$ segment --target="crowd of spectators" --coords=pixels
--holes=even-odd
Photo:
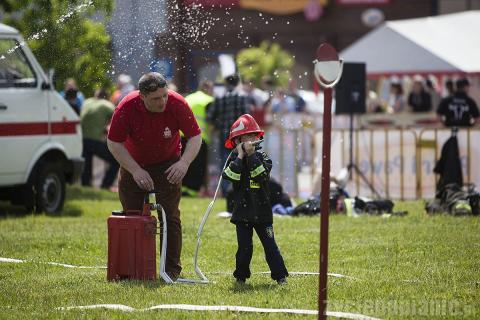
[[[425,78],[419,75],[416,75],[403,81],[399,78],[394,76],[386,80],[389,85],[389,91],[387,97],[377,94],[377,91],[382,91],[381,89],[383,82],[376,82],[378,90],[374,90],[372,81],[367,82],[367,113],[390,113],[411,112],[415,113],[422,112],[429,112],[436,111],[442,98],[453,96],[457,90],[456,81],[465,80],[469,83],[466,78],[460,78],[455,81],[451,79],[446,79],[443,85],[438,85],[436,79],[432,77]]]
[[[250,113],[261,127],[265,128],[285,115],[296,113],[307,114],[306,102],[298,90],[294,81],[290,81],[288,87],[275,89],[272,79],[264,78],[260,86],[256,86],[252,79],[240,79],[237,74],[224,78],[224,83],[216,85],[225,87],[222,94],[214,95],[213,82],[208,82],[210,90],[199,89],[196,94],[203,90],[201,111],[196,111],[201,122],[210,127],[205,134],[211,136],[216,128],[220,136],[219,142],[224,141],[233,120],[243,113]],[[366,93],[366,113],[379,113],[392,114],[409,112],[413,113],[436,112],[447,126],[468,126],[478,122],[479,114],[477,104],[468,94],[470,83],[465,77],[455,81],[449,80],[445,81],[443,91],[439,89],[434,80],[416,75],[406,85],[395,77],[389,78],[389,98],[383,98],[373,90],[371,82],[367,82]],[[83,185],[91,185],[91,171],[92,156],[97,156],[107,161],[106,176],[100,187],[111,188],[113,183],[112,175],[118,171],[118,165],[113,163],[104,144],[104,134],[108,128],[109,118],[115,106],[129,93],[136,89],[130,76],[122,73],[117,79],[115,91],[108,97],[104,90],[97,91],[95,96],[86,100],[73,78],[67,79],[64,84],[64,88],[60,93],[80,116],[85,137],[84,154],[88,167],[82,179]],[[174,91],[176,87],[173,82],[168,82],[168,88]],[[222,160],[226,155],[221,145],[219,150]],[[88,110],[82,110],[83,105],[88,105]],[[93,148],[92,139],[98,144]],[[89,133],[91,128],[95,129],[95,133]],[[207,95],[211,100],[204,100]],[[204,137],[207,145],[209,140]],[[409,89],[407,95],[405,87]],[[208,105],[202,101],[209,101]]]
[[[383,113],[387,114],[410,113],[421,113],[436,112],[446,126],[467,126],[474,125],[479,120],[477,103],[469,95],[470,83],[467,78],[460,78],[455,80],[447,79],[444,84],[443,88],[436,85],[435,78],[424,78],[417,74],[404,84],[398,77],[393,77],[388,80],[389,84],[389,91],[388,98],[382,99],[375,91],[371,89],[371,85],[366,87],[366,109],[367,113]],[[405,88],[409,88],[407,95]]]

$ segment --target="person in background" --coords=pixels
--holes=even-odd
[[[381,113],[385,112],[384,108],[380,99],[375,91],[371,90],[371,86],[370,82],[366,82],[366,109],[367,113]]]
[[[157,191],[156,200],[165,209],[168,230],[167,243],[166,274],[174,281],[178,278],[182,269],[180,260],[182,245],[182,229],[179,206],[181,195],[181,183],[190,165],[195,158],[201,146],[201,132],[190,107],[181,95],[167,88],[167,81],[160,73],[150,72],[141,77],[138,84],[139,91],[133,91],[122,100],[115,110],[111,122],[107,141],[109,149],[121,166],[119,176],[119,197],[124,211],[142,209],[145,193],[153,190]],[[181,155],[180,130],[188,139],[185,150]]]
[[[403,95],[404,94],[402,85],[400,81],[396,79],[395,79],[391,81],[390,88],[390,95],[388,104],[389,108],[389,113],[399,113],[405,111],[406,107],[406,104],[405,99]]]
[[[282,89],[279,89],[275,95],[272,100],[272,111],[274,114],[274,116],[279,114],[280,116],[287,113],[292,113],[296,112],[296,108],[297,108],[296,102],[294,98],[287,94],[286,90]]]
[[[453,96],[455,92],[455,88],[454,83],[452,79],[447,79],[445,82],[445,87],[444,98]]]
[[[471,126],[479,122],[479,118],[480,116],[478,107],[475,102],[468,94],[470,84],[467,78],[463,78],[456,81],[456,87],[457,89],[453,96],[442,99],[437,109],[437,113],[446,126],[451,127],[466,127]]]
[[[116,84],[117,88],[113,93],[110,98],[110,100],[116,107],[122,99],[135,89],[134,85],[132,84],[132,80],[130,76],[126,74],[120,74],[117,79],[117,80]]]
[[[408,97],[408,104],[414,113],[423,112],[428,112],[432,110],[431,95],[425,90],[423,82],[424,80],[422,76],[416,75],[413,79],[413,86],[411,91]]]
[[[66,90],[64,94],[64,98],[67,102],[70,105],[77,115],[80,115],[81,106],[77,97],[77,93],[78,93],[77,89],[71,88],[70,88]]]
[[[430,77],[426,79],[425,84],[425,90],[430,94],[431,100],[432,109],[438,106],[440,102],[441,98],[440,94],[438,92],[436,87],[437,87],[435,78],[431,77]]]
[[[202,144],[199,152],[197,156],[190,166],[184,178],[182,189],[183,194],[187,194],[193,196],[197,195],[199,191],[202,192],[206,192],[207,183],[206,178],[208,158],[208,148],[210,144],[210,134],[207,122],[206,121],[206,113],[208,108],[214,100],[213,95],[213,82],[208,80],[202,80],[199,85],[199,90],[186,96],[185,99],[191,108],[194,115],[201,130]],[[182,136],[182,146],[186,145],[186,139]]]
[[[77,108],[78,110],[77,114],[79,114],[85,99],[84,95],[79,89],[75,80],[75,79],[71,78],[67,78],[64,83],[64,88],[60,93],[60,95],[68,101],[71,106],[75,109]],[[67,90],[68,92],[68,98],[67,95]]]
[[[233,274],[238,284],[243,284],[251,276],[250,265],[253,252],[253,245],[252,238],[254,229],[263,246],[267,262],[271,272],[271,278],[281,285],[286,284],[288,273],[282,256],[275,241],[273,226],[273,216],[269,188],[269,179],[272,166],[272,161],[265,152],[256,151],[255,146],[251,143],[261,138],[264,134],[251,115],[245,114],[237,119],[231,127],[229,135],[225,142],[225,147],[229,149],[236,148],[234,155],[229,161],[227,166],[221,175],[232,182],[235,196],[231,221],[236,227],[238,249],[236,255],[236,267]]]
[[[243,86],[243,91],[245,92],[248,108],[250,109],[250,113],[261,127],[267,125],[268,120],[271,116],[270,115],[270,104],[266,104],[269,99],[269,94],[256,87],[252,79],[245,79]]]
[[[86,100],[80,114],[83,137],[83,150],[82,155],[85,160],[85,165],[82,177],[82,186],[91,186],[92,170],[93,165],[92,160],[94,155],[107,162],[108,168],[102,179],[101,188],[105,189],[109,189],[113,191],[112,186],[116,178],[119,168],[118,163],[109,151],[107,146],[106,135],[108,131],[108,127],[111,118],[114,112],[115,107],[107,98],[107,94],[105,89],[97,89],[93,97]]]
[[[288,88],[288,93],[287,91],[288,96],[293,98],[294,99],[295,107],[295,112],[305,112],[306,110],[306,103],[299,93],[299,91],[297,88],[296,82],[292,79],[289,81]]]
[[[240,79],[238,74],[233,74],[224,79],[226,88],[226,92],[224,96],[215,98],[215,99],[211,106],[207,111],[207,122],[218,132],[219,138],[219,147],[218,152],[220,156],[219,167],[221,172],[229,154],[229,150],[225,148],[223,142],[228,138],[230,127],[237,118],[243,114],[250,112],[247,103],[246,97],[238,91],[237,86],[239,85]],[[221,185],[222,194],[225,198],[229,187],[228,181],[224,180]]]

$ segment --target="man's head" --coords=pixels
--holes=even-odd
[[[452,80],[451,79],[447,79],[445,83],[446,90],[448,91],[448,94],[453,94],[454,90],[454,84]]]
[[[117,79],[117,87],[120,89],[132,83],[132,80],[130,76],[126,74],[120,74]]]
[[[64,91],[67,91],[69,89],[77,89],[77,85],[75,79],[71,78],[67,78],[64,83]]]
[[[415,75],[413,78],[413,84],[412,91],[418,94],[418,93],[422,92],[424,88],[423,85],[424,81],[423,77],[419,75]]]
[[[225,82],[227,89],[227,90],[231,91],[237,87],[240,81],[239,75],[238,74],[235,74],[225,77]]]
[[[461,78],[456,81],[456,85],[457,91],[461,92],[465,92],[468,93],[468,91],[470,84],[468,79],[466,78]]]
[[[209,95],[213,95],[213,91],[214,85],[212,81],[208,80],[202,80],[199,84],[199,89],[205,93]]]
[[[163,112],[165,109],[168,97],[168,92],[167,83],[164,77],[160,74],[155,72],[151,72],[146,74],[141,77],[138,83],[138,87],[140,92],[140,96],[144,103],[148,111],[153,112]]]

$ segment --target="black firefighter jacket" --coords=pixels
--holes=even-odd
[[[272,163],[266,153],[257,151],[250,156],[245,156],[239,160],[237,152],[233,155],[222,175],[224,179],[230,180],[233,184],[234,195],[235,199],[231,222],[235,224],[242,223],[269,224],[273,224],[273,218],[270,199],[269,198],[269,179]]]

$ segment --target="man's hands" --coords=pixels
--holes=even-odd
[[[181,159],[169,167],[165,172],[167,175],[167,179],[170,183],[175,184],[180,184],[188,170],[189,164],[187,161],[181,158]]]
[[[167,175],[167,179],[170,183],[175,184],[180,184],[188,169],[189,165],[185,159],[181,159],[175,163],[168,168],[165,172]],[[153,180],[150,175],[145,169],[139,168],[133,173],[133,177],[138,186],[142,189],[148,191],[154,190],[154,184]]]
[[[133,173],[133,177],[135,181],[140,188],[144,190],[149,191],[154,189],[154,183],[148,172],[141,168],[139,168]]]

